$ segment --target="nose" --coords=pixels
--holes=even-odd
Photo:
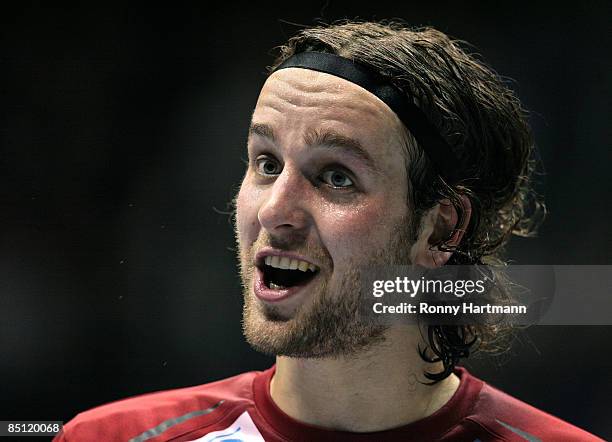
[[[267,230],[270,234],[275,235],[292,232],[304,231],[307,227],[310,221],[310,216],[307,207],[307,193],[310,182],[297,171],[293,170],[285,164],[285,168],[266,192],[263,202],[258,211],[258,218],[261,226]]]

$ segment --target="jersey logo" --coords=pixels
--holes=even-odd
[[[266,442],[255,425],[247,411],[244,411],[231,425],[224,429],[212,432],[200,438],[190,441],[191,442]]]

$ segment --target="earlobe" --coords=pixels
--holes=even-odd
[[[460,226],[458,212],[454,205],[447,199],[442,200],[423,216],[420,231],[416,241],[413,245],[411,251],[412,263],[428,268],[437,268],[447,263],[453,253],[452,251],[446,251],[438,250],[438,244],[443,241],[446,247],[454,247],[458,246],[463,238],[469,224],[472,210],[470,200],[465,194],[460,195],[463,211],[463,218]],[[446,240],[451,235],[450,239]]]

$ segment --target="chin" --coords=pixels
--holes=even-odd
[[[290,321],[282,321],[267,319],[260,313],[258,312],[253,315],[249,314],[245,314],[243,321],[243,333],[248,344],[255,350],[261,353],[274,356],[281,354],[287,346],[285,338],[289,335]]]

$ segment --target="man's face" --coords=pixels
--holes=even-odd
[[[253,116],[248,142],[248,168],[236,200],[236,233],[245,299],[243,325],[247,340],[258,350],[272,354],[299,357],[318,357],[352,353],[383,340],[385,328],[361,322],[359,313],[361,292],[359,270],[371,264],[408,263],[410,220],[407,202],[407,180],[403,150],[404,134],[400,120],[382,101],[355,84],[331,75],[304,69],[292,68],[278,71],[268,78],[260,94]]]

